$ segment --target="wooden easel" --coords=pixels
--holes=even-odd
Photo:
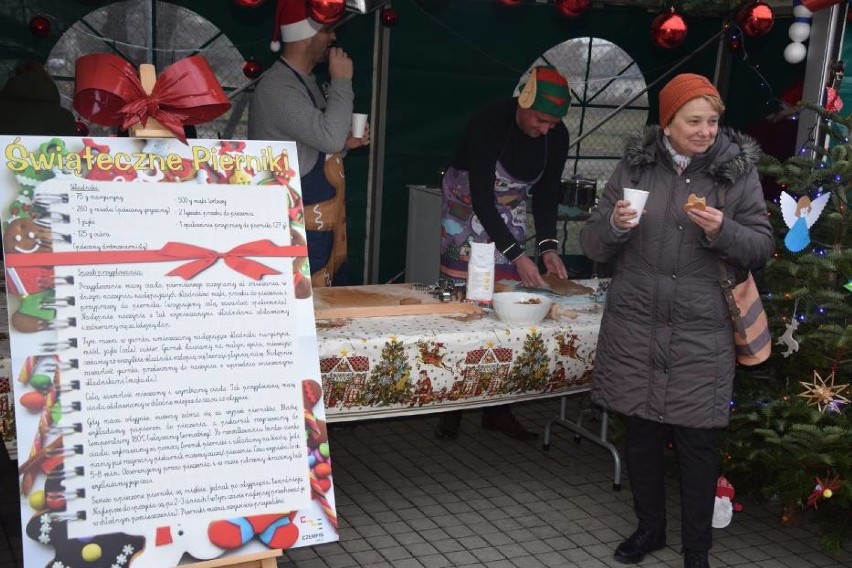
[[[282,550],[271,550],[244,555],[218,559],[176,567],[177,568],[218,568],[222,567],[239,568],[277,568],[277,563],[276,558],[282,555]]]
[[[130,127],[130,134],[133,137],[146,138],[164,138],[168,137],[173,138],[174,134],[152,117],[148,117],[144,128],[140,122]],[[156,71],[154,65],[148,64],[141,64],[139,68],[140,77],[140,81],[145,92],[150,95],[154,88],[157,78]]]

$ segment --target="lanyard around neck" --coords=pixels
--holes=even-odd
[[[305,88],[315,108],[319,108],[316,100],[313,94],[305,81],[302,76],[300,72],[295,69],[281,57],[276,60],[281,63],[288,68]]]

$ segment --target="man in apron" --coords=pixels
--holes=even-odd
[[[360,139],[350,136],[354,96],[352,85],[353,62],[342,49],[330,46],[336,38],[334,31],[311,19],[307,13],[307,3],[303,0],[278,0],[273,50],[280,49],[279,36],[283,46],[280,56],[259,82],[252,99],[249,118],[249,138],[260,140],[292,140],[296,142],[301,180],[309,258],[313,286],[346,285],[348,281],[346,248],[345,183],[341,156],[345,151],[369,144],[369,130]],[[325,93],[313,73],[315,65],[328,60],[329,85]]]
[[[545,287],[545,282],[535,261],[526,255],[526,197],[531,196],[538,252],[548,273],[567,278],[567,270],[558,253],[556,225],[562,175],[568,151],[568,132],[562,120],[570,105],[570,92],[566,79],[552,66],[540,66],[533,69],[519,97],[500,100],[479,110],[470,120],[463,138],[443,179],[441,265],[441,275],[462,283],[466,279],[471,242],[495,242],[495,280],[518,280],[529,286]],[[536,435],[524,429],[513,417],[507,405],[485,408],[482,425],[519,439],[531,439]],[[461,421],[458,411],[443,414],[435,434],[440,438],[455,438]]]

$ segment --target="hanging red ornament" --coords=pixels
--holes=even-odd
[[[771,7],[761,0],[758,0],[744,6],[739,12],[737,16],[737,20],[744,33],[750,37],[758,37],[764,35],[770,31],[774,23],[774,13]]]
[[[32,35],[38,38],[44,38],[51,34],[51,23],[45,16],[38,15],[31,18],[29,22],[29,28]]]
[[[680,46],[683,42],[687,34],[688,28],[684,18],[673,8],[670,9],[658,15],[653,21],[651,25],[651,38],[654,44],[665,49],[671,49]]]
[[[582,15],[590,6],[590,0],[555,0],[555,3],[557,10],[562,16],[570,18],[576,18]]]
[[[311,18],[317,22],[325,25],[336,23],[344,14],[346,6],[345,0],[308,0],[309,13]]]
[[[399,17],[398,13],[392,8],[384,8],[380,14],[380,20],[383,26],[388,27],[394,27],[398,23]]]
[[[262,71],[262,67],[258,61],[257,62],[254,58],[250,58],[244,62],[242,69],[243,73],[247,78],[251,79],[255,79],[260,76]]]
[[[237,6],[243,8],[254,8],[258,7],[263,4],[266,0],[233,0],[233,3]]]
[[[504,6],[513,7],[518,6],[522,4],[523,0],[497,0],[497,3]]]
[[[80,120],[76,120],[75,124],[77,136],[89,136],[89,127],[84,121]]]

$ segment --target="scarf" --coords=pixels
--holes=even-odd
[[[685,156],[678,153],[671,144],[669,137],[664,135],[663,140],[665,146],[671,156],[675,169],[680,176],[691,162],[691,157]]]

